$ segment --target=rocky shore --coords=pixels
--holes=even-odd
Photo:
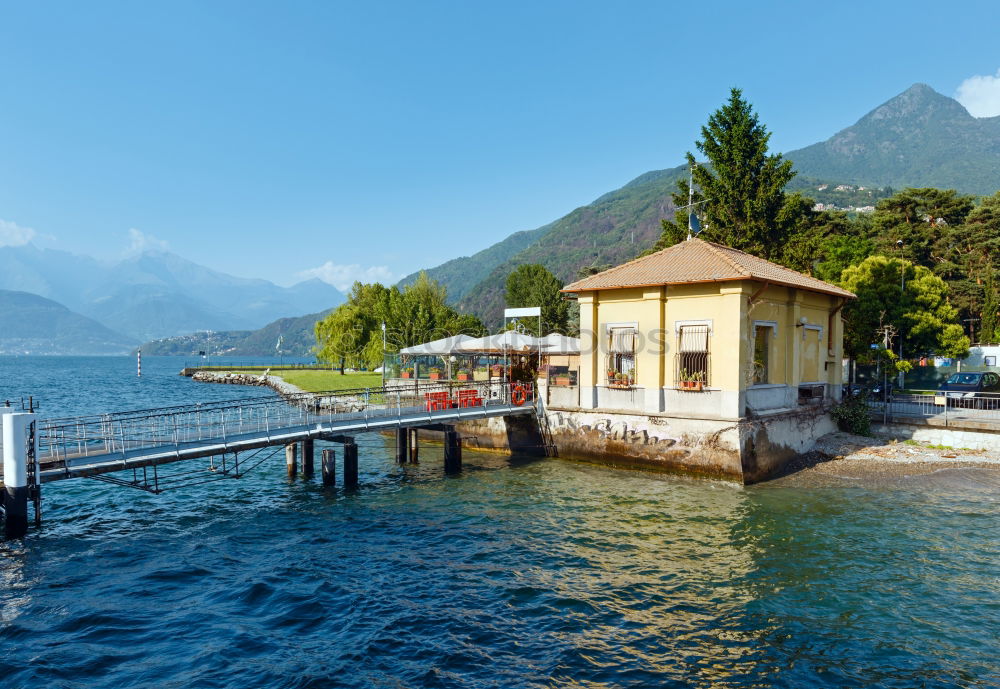
[[[875,482],[882,480],[897,483],[900,479],[915,478],[950,470],[984,470],[1000,481],[1000,453],[993,451],[931,446],[890,439],[859,436],[836,431],[820,438],[813,450],[790,463],[783,478],[777,480],[787,482],[820,481],[827,479],[865,480]]]
[[[268,375],[267,372],[259,375],[245,373],[198,371],[192,375],[192,380],[210,383],[269,387],[282,396],[294,395],[306,392],[296,386],[286,382],[279,377]]]

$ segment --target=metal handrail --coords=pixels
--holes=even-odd
[[[405,385],[251,398],[224,402],[206,403],[69,418],[44,419],[39,421],[39,444],[42,461],[99,455],[126,453],[140,448],[177,447],[193,443],[208,444],[254,433],[265,434],[269,441],[274,431],[322,421],[359,419],[367,422],[378,418],[401,417],[405,413],[426,407],[425,400],[432,393],[446,392],[449,400],[457,400],[457,390],[476,390],[484,406],[507,404],[511,397],[510,384],[505,382],[478,382]],[[527,400],[534,400],[534,390],[526,386]]]

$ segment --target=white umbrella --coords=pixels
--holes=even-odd
[[[401,349],[399,354],[419,356],[423,355],[434,356],[445,356],[454,353],[459,345],[469,340],[472,340],[471,336],[463,334],[457,335]]]
[[[538,338],[513,331],[508,331],[498,334],[481,338],[467,340],[459,344],[455,349],[455,353],[493,353],[537,351],[540,347],[544,349],[545,345],[544,338]]]

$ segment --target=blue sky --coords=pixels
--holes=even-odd
[[[384,280],[480,250],[515,231],[538,227],[650,170],[678,165],[704,122],[735,84],[743,89],[773,134],[773,148],[787,151],[826,138],[917,81],[962,99],[983,114],[1000,114],[1000,54],[996,50],[996,2],[681,3],[507,2],[172,2],[2,2],[0,13],[0,245],[24,242],[112,259],[145,247],[163,247],[218,270],[290,284],[314,274],[341,285],[353,278]]]

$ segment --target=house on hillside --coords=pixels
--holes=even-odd
[[[591,434],[588,442],[561,438],[569,454],[614,456],[622,453],[642,464],[658,464],[737,477],[747,482],[764,478],[794,455],[809,448],[816,437],[833,429],[826,403],[839,398],[842,379],[843,333],[840,310],[855,295],[841,288],[737,250],[698,239],[692,239],[567,285],[563,291],[578,298],[581,316],[581,355],[577,389],[557,391],[561,398],[549,397],[549,411],[556,415],[555,434],[564,418],[590,430],[623,424],[633,430],[603,445]]]

